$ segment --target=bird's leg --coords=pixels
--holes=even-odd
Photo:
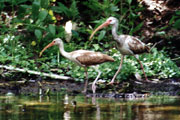
[[[121,56],[121,61],[119,67],[117,71],[113,77],[113,78],[109,84],[113,84],[115,79],[120,71],[121,70],[124,57],[124,55]]]
[[[83,68],[85,69],[85,77],[84,90],[83,89],[82,93],[86,93],[87,92],[88,80],[88,76],[87,67]]]
[[[149,81],[144,71],[144,68],[140,60],[135,56],[134,56],[140,64],[142,70],[146,81],[148,82]]]
[[[93,67],[95,68],[95,69],[98,73],[98,74],[95,80],[94,80],[92,84],[92,89],[94,95],[96,92],[96,85],[95,85],[101,74],[101,72],[98,68],[98,66]]]

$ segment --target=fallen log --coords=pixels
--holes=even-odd
[[[73,80],[73,78],[66,76],[61,76],[56,74],[50,73],[36,72],[38,71],[28,70],[27,68],[21,69],[23,68],[17,68],[12,66],[0,65],[0,68],[3,68],[8,70],[12,70],[20,72],[32,74],[37,75],[48,77],[57,79],[66,80]]]

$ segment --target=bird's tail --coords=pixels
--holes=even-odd
[[[153,51],[151,50],[156,47],[155,46],[163,41],[163,40],[160,41],[155,43],[152,47],[147,47],[150,49],[148,51],[149,53]]]
[[[116,61],[110,56],[106,55],[105,58],[106,56],[107,61],[112,62]]]

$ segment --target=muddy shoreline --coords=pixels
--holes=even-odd
[[[20,75],[18,79],[18,77],[4,78],[1,75],[0,90],[0,94],[6,94],[9,92],[11,92],[15,94],[34,95],[40,95],[38,94],[46,95],[57,92],[65,92],[73,94],[80,94],[83,89],[84,84],[83,82],[79,82],[72,80],[65,80],[49,79],[47,78],[42,80],[42,78],[36,76],[36,78],[31,78],[33,77],[27,78],[28,77],[22,79]],[[151,82],[147,82],[139,81],[132,79],[119,83],[117,83],[113,85],[109,85],[106,83],[102,83],[97,85],[97,91],[96,97],[108,97],[121,98],[127,95],[127,94],[146,95],[152,94],[157,95],[164,95],[179,96],[180,94],[180,78],[171,79],[173,78],[169,79],[166,79],[161,81]],[[90,97],[92,96],[91,85],[91,83],[89,83],[88,88],[88,92],[86,95]],[[42,91],[40,94],[40,90]]]

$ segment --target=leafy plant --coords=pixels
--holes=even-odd
[[[97,40],[91,41],[87,40],[94,29],[91,28],[95,28],[105,21],[108,17],[113,16],[117,17],[119,21],[119,34],[123,34],[140,35],[140,31],[144,24],[139,18],[139,13],[145,9],[136,4],[131,0],[124,1],[120,0],[100,0],[102,1],[92,0],[83,1],[77,0],[63,1],[45,0],[4,0],[0,2],[0,9],[1,13],[0,20],[0,30],[1,34],[0,39],[0,64],[11,65],[30,69],[38,71],[48,72],[52,72],[51,69],[58,68],[57,73],[61,75],[66,75],[71,76],[78,81],[84,81],[84,69],[76,65],[59,54],[57,46],[46,51],[42,58],[38,57],[39,51],[53,39],[59,37],[63,39],[65,38],[64,24],[70,20],[76,23],[78,27],[74,30],[72,30],[72,39],[70,43],[65,43],[65,48],[68,52],[79,49],[85,49],[99,51],[108,54],[114,58],[117,61],[113,63],[105,63],[99,66],[102,72],[101,79],[110,80],[113,76],[118,68],[120,60],[120,52],[114,48],[115,45],[113,41],[111,42],[112,37],[110,29],[100,31],[99,35],[94,37]],[[149,77],[165,78],[174,77],[180,77],[179,69],[173,61],[168,57],[166,52],[162,50],[158,52],[156,49],[153,49],[153,53],[140,56],[140,59],[143,63],[145,67],[145,71]],[[132,56],[127,56],[124,61],[122,70],[117,77],[118,81],[126,80],[130,77],[133,78],[135,73],[137,72],[143,75],[140,67],[137,61]],[[170,25],[179,30],[179,10],[172,17],[169,22]],[[95,79],[97,72],[92,68],[88,69],[90,79]]]

